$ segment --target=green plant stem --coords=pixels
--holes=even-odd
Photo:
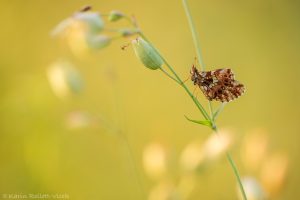
[[[177,78],[175,78],[170,75],[162,68],[160,68],[162,72],[177,83],[181,86],[182,86],[192,99],[195,104],[206,120],[207,120],[211,121],[212,117],[209,116],[203,107],[197,99],[186,86],[184,83],[172,67],[165,59],[160,53],[152,44],[138,27],[137,23],[128,17],[126,19],[136,28],[139,30],[138,34],[146,41],[149,43],[156,52],[158,54],[159,54],[165,64],[174,75]]]
[[[159,68],[163,73],[171,79],[178,83],[179,84],[181,84],[178,80],[173,77],[167,72],[162,68]]]
[[[210,103],[209,104],[211,114],[211,118],[206,111],[200,103],[194,96],[186,86],[179,76],[177,74],[173,68],[164,58],[159,52],[146,37],[142,32],[143,31],[139,31],[139,35],[150,44],[157,54],[159,54],[165,64],[173,74],[175,78],[170,75],[164,70],[162,68],[162,72],[164,73],[170,78],[182,86],[192,99],[195,104],[206,120],[209,120],[212,124],[212,128],[215,133],[218,134],[217,127],[214,120],[212,107]],[[240,189],[243,196],[244,200],[247,200],[247,197],[241,181],[241,179],[237,168],[229,152],[227,152],[226,155],[231,167],[232,167],[234,173],[238,182],[239,186]],[[189,18],[192,19],[188,8],[187,3],[185,0],[183,0],[184,5]],[[198,58],[199,56],[199,60],[203,61],[201,56],[200,45],[197,45],[197,52],[199,53]],[[198,41],[198,40],[196,36],[196,31],[192,31],[193,33],[193,37],[195,37],[194,41]],[[189,20],[192,28],[194,28],[191,30],[195,30],[193,24],[192,20]]]
[[[198,34],[191,14],[187,0],[182,0],[186,15],[188,19],[189,25],[191,30],[195,48],[196,48],[197,55],[198,57],[198,61],[200,65],[202,71],[206,70],[205,69],[205,66],[203,60]],[[229,162],[233,170],[239,185],[239,187],[243,196],[244,200],[247,200],[247,197],[241,181],[241,179],[237,168],[229,152],[227,152],[226,155]],[[211,116],[212,128],[215,133],[218,134],[217,127],[215,123],[215,119],[218,114],[219,114],[220,110],[219,109],[214,117],[214,115],[211,103],[209,100],[209,108]],[[220,105],[222,106],[221,109],[226,105],[224,104]]]
[[[187,18],[188,18],[189,25],[191,30],[193,39],[196,48],[197,58],[198,56],[198,61],[200,65],[202,71],[206,70],[205,69],[205,66],[203,60],[202,54],[200,46],[200,43],[197,31],[195,27],[193,19],[191,15],[191,14],[187,0],[182,0],[183,4]]]
[[[233,159],[232,158],[231,154],[227,151],[226,154],[227,160],[228,160],[233,171],[236,178],[242,195],[244,200],[247,200],[247,198],[241,179],[241,177],[240,177],[238,169]],[[212,128],[216,135],[217,134],[219,136],[217,127],[214,122],[213,128]]]
[[[200,42],[197,31],[195,27],[194,21],[191,14],[187,0],[183,0],[183,5],[189,24],[192,35],[193,40],[197,55],[198,59],[197,59],[200,66],[201,71],[205,71],[205,65],[203,59]],[[212,105],[210,101],[208,101],[208,103],[211,119],[213,116],[213,110]]]
[[[185,90],[192,99],[197,107],[204,117],[205,119],[211,121],[211,119],[209,115],[207,113],[203,107],[199,102],[197,99],[192,93],[186,86],[183,82],[177,75],[176,73],[171,66],[171,65],[168,64],[166,60],[162,57],[164,62],[165,62],[166,66],[171,70],[176,77],[180,83],[180,84]]]
[[[143,39],[149,43],[156,52],[158,54],[159,54],[162,59],[164,63],[172,73],[175,77],[177,80],[176,82],[183,87],[188,94],[192,99],[195,104],[206,120],[212,121],[210,117],[205,110],[198,100],[194,96],[181,79],[177,74],[173,68],[159,52],[146,37],[140,30],[139,34]],[[172,79],[174,80],[173,77]]]
[[[222,103],[216,110],[213,114],[213,121],[215,121],[218,116],[224,108],[226,104],[227,103]]]

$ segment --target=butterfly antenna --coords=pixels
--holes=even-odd
[[[182,81],[183,83],[187,82],[190,78],[190,75],[188,78]]]
[[[194,88],[193,93],[192,93],[195,98],[197,98],[195,95],[196,90],[197,88],[197,84]]]
[[[195,68],[199,68],[200,69],[200,68],[197,56],[195,56],[194,59],[194,65],[197,67]],[[200,70],[200,71],[201,71],[202,70]]]

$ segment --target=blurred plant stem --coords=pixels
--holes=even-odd
[[[228,160],[233,171],[237,180],[238,184],[239,187],[244,200],[247,200],[247,197],[241,180],[241,177],[240,177],[238,169],[233,159],[232,158],[231,154],[227,151],[226,154],[227,160]],[[216,125],[212,128],[214,132],[214,133],[218,135],[219,136],[217,127]]]
[[[187,16],[192,35],[198,58],[201,69],[203,71],[205,70],[205,66],[204,64],[202,55],[201,50],[199,38],[195,26],[189,7],[187,0],[182,0],[186,15]],[[240,189],[244,199],[247,200],[247,197],[243,186],[241,180],[238,169],[229,152],[226,152],[226,155],[229,162],[233,170],[237,180]],[[209,102],[209,108],[211,115],[212,128],[215,133],[218,134],[217,124],[216,126],[215,120],[217,116],[221,111],[225,105],[226,104],[221,105],[220,109],[218,109],[214,115],[212,107],[210,100]]]
[[[134,156],[133,151],[131,147],[126,133],[126,129],[124,121],[123,122],[124,118],[121,111],[120,99],[121,99],[119,91],[117,86],[116,81],[112,81],[113,88],[115,100],[115,104],[117,115],[119,129],[114,129],[117,130],[116,134],[121,140],[124,146],[126,152],[126,156],[131,170],[135,177],[136,181],[139,186],[141,193],[141,199],[146,199],[146,193],[144,187],[142,183],[142,180],[140,175],[138,169]]]
[[[105,121],[102,118],[102,122],[105,122],[105,128],[109,131],[113,132],[118,138],[121,141],[126,152],[126,158],[129,164],[129,167],[132,173],[134,174],[136,182],[140,189],[142,198],[140,199],[146,199],[146,193],[144,187],[142,183],[142,180],[138,170],[138,168],[135,161],[133,151],[131,147],[127,136],[123,127],[120,124],[120,127],[116,127],[112,125],[111,124],[111,123],[108,124],[107,120]],[[121,119],[120,122],[121,124]]]
[[[122,140],[124,144],[126,151],[129,162],[131,166],[132,171],[135,175],[137,184],[139,185],[141,192],[142,199],[147,199],[146,195],[147,196],[142,183],[141,177],[139,173],[138,168],[135,161],[132,149],[128,140],[128,138],[126,134],[125,135],[122,131],[119,133]]]

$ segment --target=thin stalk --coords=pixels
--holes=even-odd
[[[191,14],[187,0],[182,0],[186,15],[188,19],[189,25],[191,30],[195,48],[196,48],[197,55],[198,57],[198,61],[203,72],[205,70],[205,66],[203,60],[198,34]],[[237,168],[229,152],[226,153],[227,157],[227,158],[232,168],[238,182],[239,186],[240,189],[243,196],[244,200],[247,200],[247,197],[241,181],[241,179]],[[215,118],[219,113],[220,110],[217,111],[216,115],[215,117],[213,111],[211,103],[209,100],[209,108],[211,116],[212,121],[211,119],[213,125],[212,128],[216,134],[218,134],[217,127],[215,123]],[[223,107],[226,104],[222,104]]]
[[[211,101],[208,100],[208,104],[211,118],[213,118],[213,115],[214,111],[213,110]]]
[[[179,84],[181,84],[178,80],[173,77],[167,72],[162,68],[159,68],[163,73],[171,79],[178,83]]]
[[[231,166],[233,170],[239,185],[240,190],[241,190],[242,195],[244,199],[245,200],[247,200],[247,197],[242,183],[239,173],[238,169],[236,165],[229,152],[226,152],[226,156],[228,160],[229,161]]]
[[[205,119],[211,121],[211,119],[209,115],[207,113],[203,107],[198,101],[197,99],[186,86],[183,82],[177,75],[176,73],[171,66],[171,65],[168,64],[166,60],[162,57],[162,58],[166,65],[173,73],[177,78],[180,83],[180,84],[185,90],[192,99],[197,107],[204,117]]]
[[[196,48],[197,58],[198,56],[198,61],[200,65],[202,71],[206,70],[205,69],[205,66],[203,60],[202,54],[200,46],[200,43],[197,31],[194,24],[193,18],[192,18],[190,10],[188,5],[187,0],[182,0],[183,4],[187,18],[188,18],[189,25],[191,30],[193,39]]]
[[[133,152],[127,137],[125,134],[121,133],[120,135],[125,145],[126,153],[127,151],[127,156],[133,172],[134,172],[136,179],[137,183],[139,186],[141,191],[142,199],[146,199],[147,197],[145,190],[143,186],[141,177],[138,171],[138,168],[135,161],[133,154]]]
[[[149,43],[156,52],[156,53],[160,55],[165,64],[170,70],[174,75],[177,78],[175,78],[170,75],[164,70],[161,68],[159,69],[161,69],[163,73],[176,82],[180,85],[182,86],[192,99],[199,110],[202,114],[206,120],[212,121],[212,114],[211,117],[209,116],[203,107],[197,99],[190,91],[186,86],[179,76],[177,74],[170,64],[168,64],[168,63],[155,47],[152,44],[143,33],[139,28],[135,20],[131,19],[127,16],[126,18],[133,26],[139,30],[138,34],[145,40]],[[211,111],[212,113],[212,110]]]
[[[240,177],[238,169],[233,159],[232,158],[231,154],[227,151],[226,154],[227,160],[228,160],[233,171],[239,186],[239,188],[242,194],[244,200],[247,200],[246,192],[245,192],[241,179],[241,177]],[[214,124],[213,128],[212,128],[216,135],[217,134],[219,137],[217,126],[215,125]]]
[[[203,59],[200,42],[197,31],[195,27],[194,21],[191,14],[189,6],[187,0],[183,0],[183,6],[185,10],[185,11],[189,24],[192,35],[193,40],[197,55],[198,59],[197,59],[200,66],[201,71],[205,71],[205,65]],[[212,105],[210,101],[208,101],[208,103],[211,119],[213,116],[213,110]]]
[[[147,196],[144,187],[142,183],[142,179],[138,170],[137,162],[136,161],[126,133],[126,127],[124,121],[124,116],[121,114],[125,114],[121,110],[120,94],[117,85],[115,81],[113,81],[113,88],[115,100],[115,104],[117,115],[117,117],[119,129],[114,129],[121,140],[121,142],[123,142],[128,162],[129,162],[131,173],[133,173],[133,175],[136,181],[136,184],[139,186],[140,190],[141,198],[145,200]]]
[[[206,111],[203,107],[194,96],[191,92],[186,86],[179,76],[177,74],[173,68],[165,59],[159,52],[146,37],[141,31],[139,31],[139,35],[145,40],[149,43],[156,52],[158,54],[159,54],[162,59],[164,63],[169,69],[173,74],[177,80],[176,82],[180,85],[182,86],[192,99],[197,107],[204,117],[207,120],[211,121],[211,119],[209,115],[208,115]]]
[[[102,124],[106,126],[104,127],[109,131],[110,131],[116,135],[124,145],[123,148],[124,148],[127,155],[126,156],[131,169],[130,169],[132,174],[133,173],[135,177],[136,182],[139,186],[141,193],[142,199],[146,199],[146,193],[144,187],[142,183],[142,179],[138,171],[138,167],[137,166],[134,158],[132,149],[128,140],[127,136],[121,128],[118,128],[112,125],[102,118],[101,121]],[[120,122],[119,123],[120,125]]]
[[[226,104],[227,103],[223,103],[218,107],[220,108],[216,108],[218,109],[213,113],[213,121],[215,121],[218,116],[224,108]]]

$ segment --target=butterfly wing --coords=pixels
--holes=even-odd
[[[200,88],[207,98],[207,99],[211,101],[214,100],[224,102],[228,102],[233,100],[237,98],[243,94],[245,90],[244,86],[234,79],[234,74],[231,69],[226,68],[224,69],[219,69],[211,71],[205,72],[203,74],[204,79],[203,84]]]

